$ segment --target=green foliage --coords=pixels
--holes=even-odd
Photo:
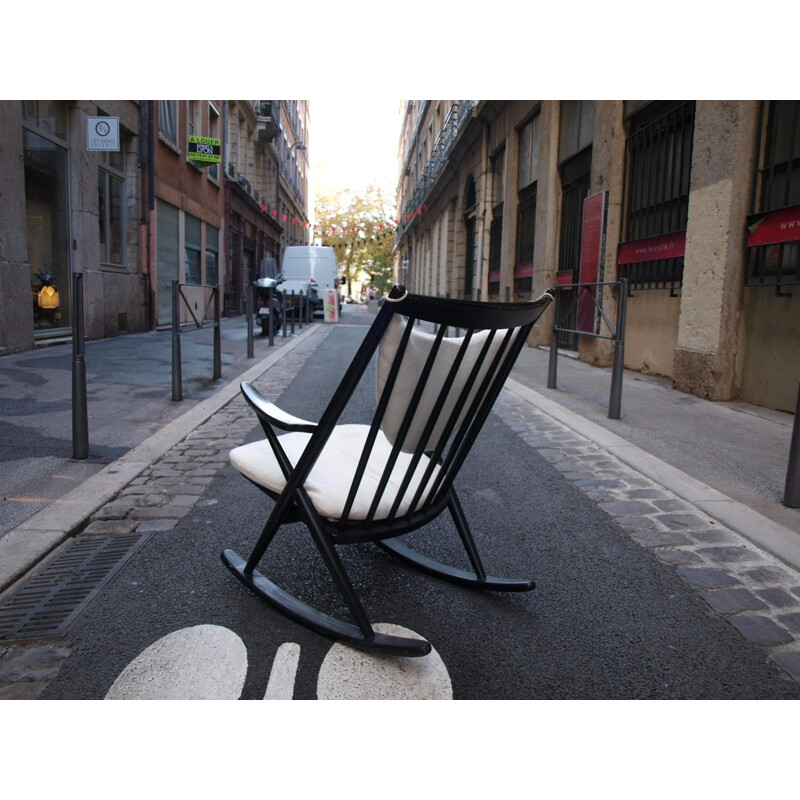
[[[393,218],[394,210],[380,189],[374,185],[361,192],[343,190],[332,192],[319,193],[316,199],[316,223],[322,245],[334,247],[342,276],[347,279],[347,286],[342,289],[344,293],[351,294],[353,284],[370,284],[372,270],[376,272],[371,284],[381,291],[387,291],[393,285],[392,268],[392,250],[394,242],[394,230],[387,222]]]

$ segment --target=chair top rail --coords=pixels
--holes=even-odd
[[[468,329],[498,329],[518,326],[537,319],[551,302],[554,296],[552,290],[548,289],[537,299],[528,303],[505,303],[458,300],[411,294],[402,295],[406,290],[402,287],[395,287],[388,297],[394,304],[394,312],[430,323]]]

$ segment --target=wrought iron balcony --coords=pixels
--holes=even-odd
[[[276,100],[253,101],[256,112],[256,138],[259,143],[266,143],[274,139],[280,133],[280,101]]]
[[[451,107],[444,122],[442,129],[438,135],[425,165],[416,183],[412,195],[405,203],[403,211],[409,213],[420,208],[441,175],[456,140],[466,124],[477,101],[468,100],[455,102]]]

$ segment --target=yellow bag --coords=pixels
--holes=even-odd
[[[53,286],[44,286],[38,294],[38,304],[40,308],[47,309],[53,309],[58,308],[60,304],[59,293]]]

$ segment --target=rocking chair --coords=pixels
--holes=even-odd
[[[359,542],[374,542],[409,565],[454,583],[485,590],[528,591],[535,587],[534,581],[491,577],[486,574],[453,483],[534,324],[553,299],[550,289],[533,303],[505,304],[452,300],[409,294],[403,287],[395,286],[377,315],[318,424],[289,415],[261,396],[248,382],[240,387],[261,424],[267,438],[235,448],[229,455],[233,466],[276,502],[248,560],[226,548],[221,560],[247,587],[294,620],[315,631],[358,648],[408,656],[424,656],[432,649],[427,641],[375,632],[334,546]],[[301,521],[306,525],[356,624],[341,620],[312,607],[275,584],[256,569],[281,525]],[[393,540],[430,522],[448,508],[474,571],[464,570],[432,560]],[[337,423],[377,350],[378,400],[374,416],[369,426]],[[416,321],[433,323],[436,334],[420,331]],[[463,334],[455,338],[445,335],[451,328]],[[273,427],[289,432],[278,437]]]

